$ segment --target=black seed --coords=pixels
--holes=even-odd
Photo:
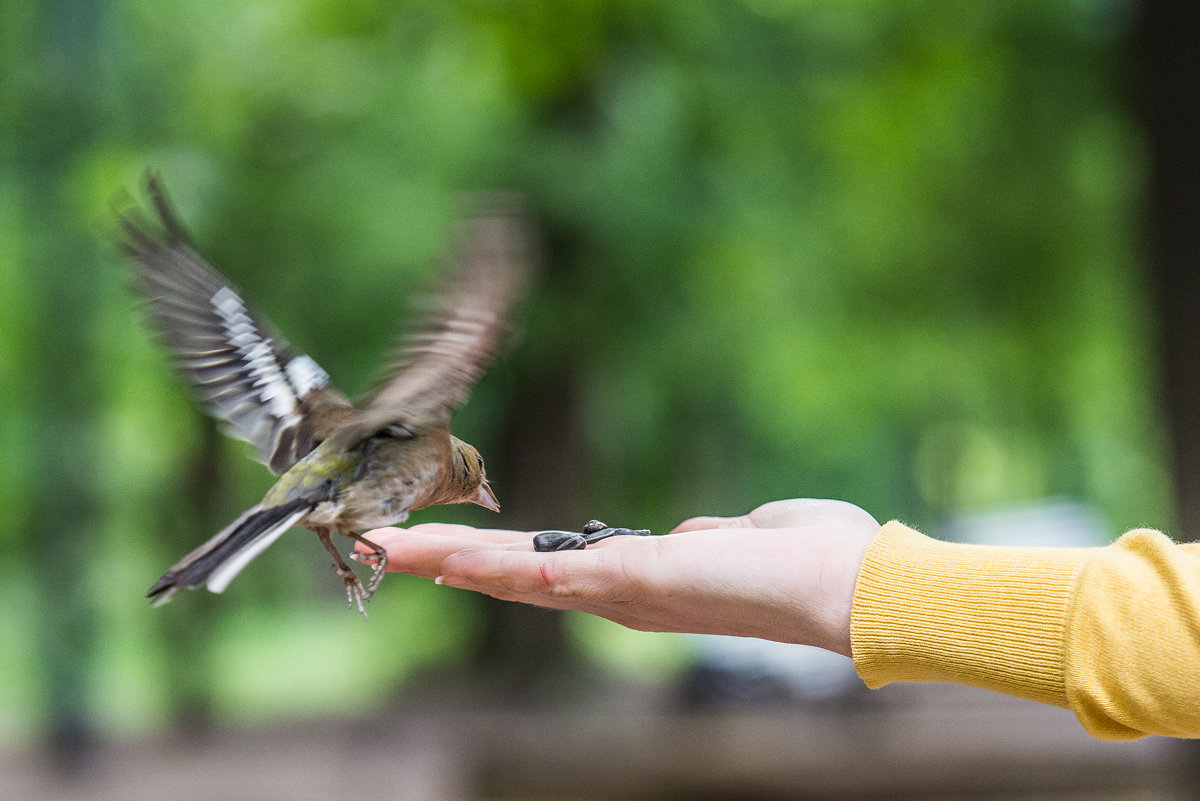
[[[556,530],[540,532],[533,537],[534,551],[545,552],[582,549],[586,546],[586,541],[582,535],[572,532]]]

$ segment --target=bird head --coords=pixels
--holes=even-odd
[[[500,506],[486,478],[483,459],[474,447],[452,436],[454,478],[453,482],[460,493],[459,502],[471,502],[498,513]]]

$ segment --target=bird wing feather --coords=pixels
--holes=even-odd
[[[237,289],[194,250],[168,200],[159,177],[148,174],[145,187],[157,220],[152,222],[141,209],[128,209],[120,215],[121,247],[134,267],[137,285],[147,299],[161,338],[171,351],[177,369],[194,387],[207,414],[226,423],[229,434],[252,444],[273,472],[280,475],[311,450],[317,438],[307,424],[318,406],[351,407],[347,399],[330,386],[328,374],[309,356],[295,353],[271,323],[248,308]]]
[[[467,401],[470,391],[508,340],[512,308],[523,291],[532,257],[527,218],[518,198],[511,195],[472,196],[475,211],[460,224],[455,246],[454,264],[438,289],[426,294],[414,315],[415,324],[401,341],[384,381],[366,403],[357,419],[334,434],[343,449],[389,427],[411,434],[431,427],[448,425],[452,414]]]

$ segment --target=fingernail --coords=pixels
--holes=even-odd
[[[445,575],[440,575],[434,578],[434,583],[440,585],[444,584]]]

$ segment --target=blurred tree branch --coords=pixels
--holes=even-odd
[[[64,191],[75,157],[95,137],[102,96],[98,65],[98,37],[106,12],[106,4],[87,0],[54,0],[39,7],[43,50],[25,119],[28,136],[19,140],[25,151],[23,176],[32,218],[49,229],[40,231],[34,256],[36,342],[43,367],[36,374],[37,439],[41,445],[28,468],[36,476],[34,514],[22,537],[54,570],[41,578],[40,613],[48,713],[48,742],[55,765],[65,772],[77,771],[85,760],[92,738],[90,704],[96,621],[90,595],[93,588],[91,564],[86,555],[98,532],[97,470],[103,469],[103,454],[97,454],[95,389],[104,378],[92,346],[96,313],[94,248],[83,230],[60,223],[70,218],[70,199]]]

